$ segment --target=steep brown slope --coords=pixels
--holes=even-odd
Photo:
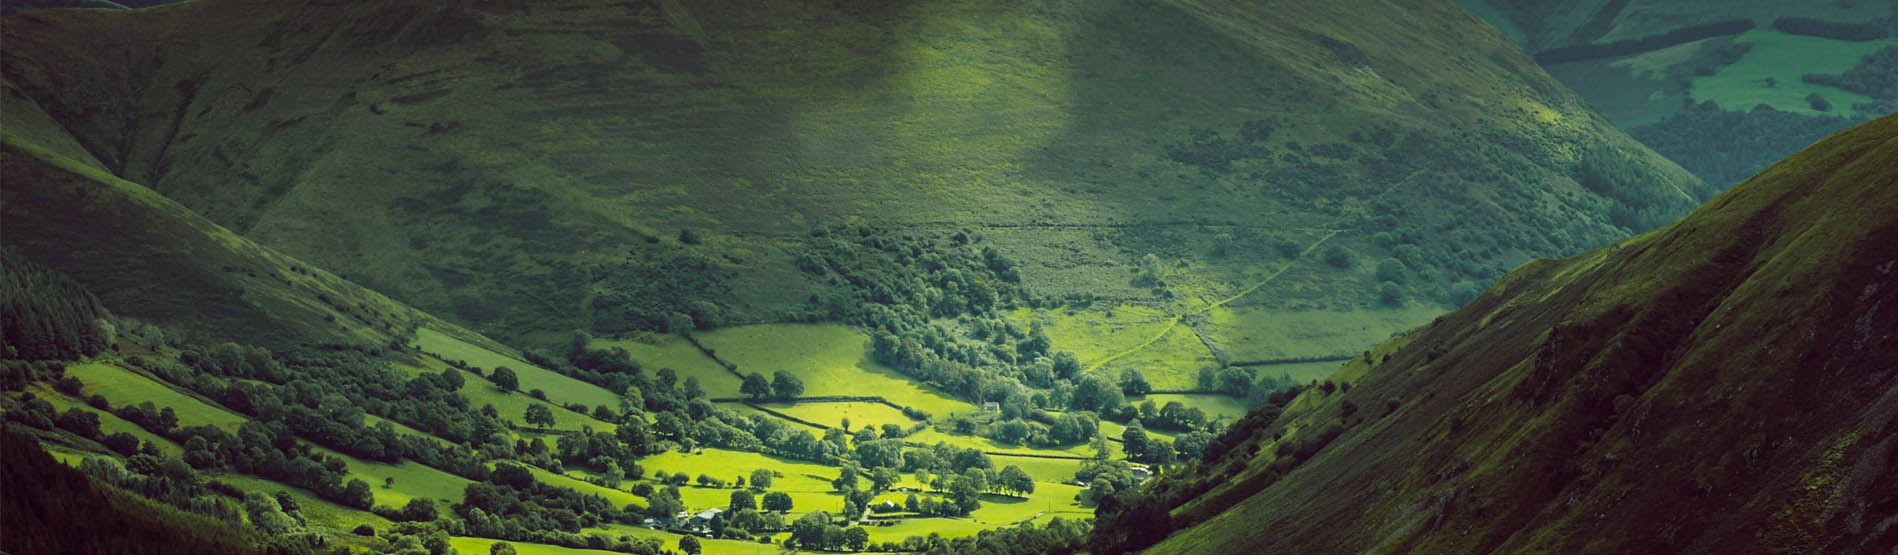
[[[210,340],[236,340],[274,346],[299,343],[352,342],[386,345],[411,333],[413,325],[448,325],[315,267],[246,240],[143,187],[119,179],[8,133],[0,141],[0,245],[67,274],[93,292],[116,314],[148,320],[176,331],[203,334]]]
[[[163,193],[231,229],[429,310],[515,333],[588,327],[614,333],[656,318],[620,315],[626,297],[670,298],[704,325],[776,319],[829,287],[795,270],[791,253],[820,225],[861,221],[910,232],[982,231],[1023,264],[1022,277],[1036,293],[1158,303],[1173,297],[1123,276],[1146,253],[1200,259],[1214,233],[1229,232],[1246,246],[1199,276],[1215,296],[1250,284],[1277,239],[1305,244],[1326,234],[1376,260],[1414,242],[1412,297],[1443,300],[1451,284],[1485,282],[1526,257],[1576,251],[1682,214],[1707,193],[1695,179],[1620,134],[1492,30],[1444,0],[1248,2],[1200,0],[1027,3],[962,0],[890,2],[293,2],[285,0],[204,0],[127,13],[37,11],[6,19],[5,104],[41,143]],[[1368,261],[1346,279],[1294,271],[1258,301],[1303,309],[1358,308],[1376,297]],[[719,283],[652,290],[673,272],[627,278],[645,267],[696,267]],[[675,244],[682,229],[697,230],[703,245]]]
[[[1156,552],[1857,552],[1886,553],[1898,542],[1898,331],[1898,116],[1889,116],[1833,136],[1730,190],[1675,224],[1571,259],[1527,263],[1464,309],[1394,340],[1340,369],[1343,393],[1309,392],[1258,437],[1265,446],[1226,475],[1203,468],[1197,479],[1177,480],[1162,488],[1181,500],[1174,516],[1193,526],[1160,543]],[[1329,435],[1336,438],[1300,465],[1288,459],[1300,450],[1279,448]]]

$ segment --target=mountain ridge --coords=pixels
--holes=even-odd
[[[1898,482],[1887,471],[1898,435],[1898,298],[1890,286],[1898,269],[1898,225],[1888,219],[1898,205],[1891,160],[1898,156],[1898,115],[1840,132],[1716,198],[1680,222],[1574,258],[1527,263],[1463,309],[1380,346],[1338,370],[1339,393],[1308,390],[1274,424],[1251,431],[1259,454],[1206,463],[1195,477],[1162,488],[1181,499],[1173,518],[1196,524],[1158,544],[1154,552],[1278,548],[1293,544],[1322,551],[1491,551],[1496,550],[1725,552],[1767,550],[1874,552],[1898,543]],[[1236,532],[1237,528],[1274,530],[1270,535]]]

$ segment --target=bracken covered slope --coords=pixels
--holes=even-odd
[[[1232,231],[1244,248],[1208,280],[1237,285],[1271,242],[1328,236],[1377,260],[1396,246],[1376,233],[1416,245],[1414,297],[1442,300],[1453,282],[1486,282],[1525,258],[1575,252],[1678,217],[1710,194],[1699,181],[1622,135],[1493,30],[1445,0],[1243,2],[1200,0],[1024,3],[971,0],[884,2],[673,1],[419,2],[203,0],[138,11],[33,11],[4,20],[7,128],[63,155],[156,190],[232,230],[420,307],[511,334],[589,327],[607,333],[647,324],[620,317],[629,298],[665,298],[706,326],[781,318],[832,286],[796,271],[793,252],[816,227],[852,221],[909,231],[976,229],[1019,260],[1030,291],[1148,302],[1166,297],[1120,278],[1146,252],[1191,258],[1215,232]],[[1357,280],[1287,276],[1285,288],[1340,310],[1372,302],[1368,263]],[[659,287],[683,272],[716,282]],[[1185,243],[1162,234],[1179,228],[1199,235]],[[689,228],[704,242],[674,241]]]
[[[1570,259],[1526,263],[1464,309],[1395,339],[1340,369],[1341,393],[1308,392],[1255,438],[1264,448],[1205,465],[1197,476],[1171,481],[1163,490],[1205,492],[1177,505],[1174,516],[1188,527],[1158,545],[1155,552],[1596,552],[1613,553],[1890,552],[1898,538],[1898,328],[1898,115],[1838,133],[1726,192],[1676,224]]]

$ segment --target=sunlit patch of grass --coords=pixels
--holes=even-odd
[[[690,377],[698,378],[701,388],[711,397],[740,397],[741,380],[704,354],[683,338],[668,334],[649,334],[636,339],[595,339],[589,347],[596,349],[615,347],[626,349],[632,360],[637,361],[648,375],[655,375],[660,369],[671,368],[681,382]]]
[[[938,416],[974,410],[972,405],[925,387],[897,372],[870,360],[870,337],[855,329],[837,324],[767,324],[720,329],[700,334],[696,337],[721,358],[736,365],[741,374],[760,373],[768,378],[781,369],[797,376],[804,382],[804,396],[877,395],[899,405],[911,407]]]
[[[1898,38],[1856,42],[1791,34],[1769,29],[1756,29],[1735,37],[1735,43],[1752,44],[1752,49],[1742,58],[1713,75],[1692,78],[1691,95],[1698,101],[1711,100],[1727,110],[1747,110],[1762,103],[1781,111],[1812,115],[1832,115],[1849,114],[1852,104],[1871,102],[1869,97],[1828,86],[1807,83],[1802,80],[1804,74],[1839,74],[1852,67],[1864,56],[1885,47],[1898,44]],[[1806,98],[1815,93],[1825,97],[1834,107],[1828,112],[1814,111]],[[1769,78],[1773,80],[1770,86],[1765,82]]]
[[[551,401],[560,404],[576,402],[591,407],[602,405],[615,408],[619,400],[618,395],[603,388],[530,364],[523,360],[476,345],[428,328],[422,328],[417,331],[415,345],[423,351],[437,355],[446,360],[459,360],[491,373],[495,367],[506,366],[518,375],[520,391],[542,390]]]

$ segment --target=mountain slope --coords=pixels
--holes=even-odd
[[[1162,487],[1181,524],[1195,524],[1160,543],[1155,552],[1398,551],[1445,552],[1882,552],[1898,544],[1898,474],[1890,473],[1898,448],[1898,193],[1898,116],[1889,116],[1833,136],[1722,194],[1676,224],[1569,259],[1526,263],[1467,307],[1395,339],[1339,369],[1340,393],[1309,390],[1272,424],[1249,431],[1257,456],[1242,448]]]
[[[1376,259],[1401,253],[1421,278],[1402,285],[1415,297],[1440,302],[1455,283],[1484,283],[1526,257],[1573,252],[1673,219],[1709,194],[1702,183],[1620,134],[1496,33],[1446,1],[1258,3],[1198,0],[1021,4],[967,0],[852,4],[785,2],[294,3],[274,0],[207,0],[127,12],[37,11],[6,19],[5,103],[38,142],[165,194],[228,228],[410,303],[511,337],[582,328],[611,333],[655,325],[665,314],[628,313],[629,299],[657,299],[703,326],[784,319],[840,286],[799,271],[792,262],[814,229],[852,222],[923,235],[971,229],[1023,264],[1023,283],[1037,295],[1165,304],[1177,296],[1225,296],[1255,281],[1276,242],[1326,240]],[[1350,310],[1372,303],[1379,283],[1366,263],[1339,277],[1295,271],[1250,303],[1298,311]],[[1207,260],[1163,290],[1119,279],[1148,252],[1173,260]],[[1241,243],[1230,259],[1203,256],[1220,232]]]
[[[448,324],[309,265],[238,236],[143,187],[124,181],[9,133],[0,137],[0,226],[4,226],[5,246],[36,262],[55,268],[85,285],[118,313],[218,340],[237,340],[275,346],[303,343],[343,342],[385,345],[410,335],[416,325],[443,326]]]

